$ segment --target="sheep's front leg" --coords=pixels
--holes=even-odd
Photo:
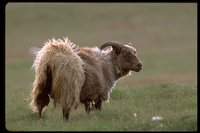
[[[88,115],[94,108],[94,102],[86,102],[84,103],[85,107],[85,110]]]
[[[102,108],[102,101],[100,99],[96,102],[98,103],[95,103],[95,109],[101,110]]]

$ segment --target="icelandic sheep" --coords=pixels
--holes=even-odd
[[[31,101],[29,105],[34,111],[38,112],[38,118],[40,118],[44,107],[48,106],[51,97],[54,101],[54,106],[59,103],[61,105],[63,113],[63,118],[68,121],[70,112],[80,104],[78,103],[83,103],[85,106],[85,111],[88,113],[95,108],[96,109],[101,110],[103,100],[104,101],[109,100],[110,93],[117,80],[127,75],[132,71],[139,72],[142,68],[142,62],[138,58],[136,53],[136,49],[130,43],[126,44],[116,41],[108,42],[104,44],[99,48],[80,47],[73,43],[67,38],[63,40],[59,39],[58,40],[52,39],[45,43],[45,44],[37,54],[34,62],[32,67],[34,68],[35,72],[35,78],[32,91],[30,93],[30,97]],[[111,46],[113,48],[104,50],[107,46]]]

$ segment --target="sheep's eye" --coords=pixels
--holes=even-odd
[[[130,52],[126,51],[122,51],[122,54],[125,58],[125,56],[130,55]]]
[[[123,56],[125,61],[130,61],[132,58],[130,53],[127,53]]]

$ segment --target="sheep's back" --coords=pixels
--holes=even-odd
[[[108,99],[111,88],[113,86],[114,82],[114,78],[111,66],[111,63],[109,59],[109,55],[106,55],[106,53],[102,53],[98,48],[81,48],[80,51],[78,55],[80,56],[84,63],[83,68],[85,72],[85,81],[81,90],[80,100],[83,101],[87,99],[88,100],[92,101],[98,98],[102,99],[104,101]]]

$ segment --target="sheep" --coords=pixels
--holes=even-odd
[[[80,103],[84,104],[86,113],[89,114],[94,108],[98,110],[102,110],[102,102],[109,100],[112,89],[115,85],[117,80],[131,73],[131,71],[139,72],[142,68],[142,62],[138,58],[136,53],[136,49],[130,43],[126,44],[116,41],[111,41],[103,44],[100,48],[94,47],[93,48],[87,47],[81,47],[71,42],[68,38],[64,38],[64,40],[59,39],[57,40],[53,39],[46,42],[42,48],[37,54],[34,62],[32,67],[34,68],[35,72],[35,78],[32,91],[30,92],[30,96],[31,101],[29,105],[32,110],[38,113],[38,118],[40,119],[44,107],[48,106],[51,97],[54,101],[54,108],[58,103],[62,106],[63,120],[69,120],[69,115],[72,110],[77,108]],[[112,48],[104,50],[104,49],[109,46]]]

